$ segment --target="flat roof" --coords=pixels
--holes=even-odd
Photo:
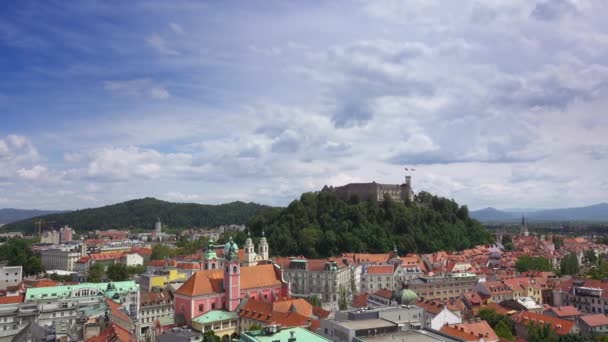
[[[406,330],[408,331],[403,331],[381,335],[371,336],[365,336],[357,337],[358,341],[373,342],[392,342],[397,341],[420,342],[436,342],[440,341],[445,342],[456,342],[461,340],[454,339],[428,330]]]
[[[397,324],[381,319],[369,319],[365,320],[352,320],[337,322],[335,323],[337,324],[353,330],[369,329],[396,326]]]

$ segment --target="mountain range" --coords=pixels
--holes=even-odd
[[[583,207],[553,209],[531,210],[511,211],[513,210],[500,210],[491,207],[470,212],[470,216],[482,222],[516,222],[521,220],[523,211],[525,214],[525,218],[529,221],[553,221],[557,222],[572,221],[608,222],[608,203],[601,203]]]
[[[37,210],[21,209],[5,208],[0,210],[0,224],[5,224],[14,222],[39,216],[57,213],[63,211],[51,210]]]
[[[256,215],[272,207],[253,203],[235,202],[217,205],[207,205],[192,203],[176,203],[163,201],[153,198],[143,198],[101,207],[49,214],[8,223],[1,228],[6,231],[35,232],[37,226],[35,222],[39,220],[53,223],[42,228],[56,228],[68,225],[79,231],[84,231],[112,229],[128,229],[133,228],[152,229],[157,219],[160,218],[164,226],[175,228],[213,227],[225,224],[243,224]]]

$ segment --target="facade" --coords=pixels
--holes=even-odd
[[[457,273],[444,276],[430,276],[420,277],[408,282],[405,286],[409,289],[417,293],[419,297],[430,300],[442,300],[455,299],[463,294],[472,292],[473,287],[477,283],[478,279],[477,275],[470,273]]]
[[[557,335],[561,336],[573,333],[575,334],[579,332],[579,328],[573,321],[565,320],[532,312],[522,311],[512,316],[512,319],[514,323],[517,336],[525,340],[528,340],[528,327],[532,324],[550,324],[551,329],[555,331]]]
[[[232,312],[237,308],[243,298],[251,298],[271,302],[288,295],[288,284],[283,280],[280,269],[276,266],[271,264],[259,265],[241,268],[238,258],[238,247],[235,242],[231,241],[223,268],[199,271],[190,277],[175,293],[175,313],[183,315],[189,325],[194,318],[213,310],[225,309]]]
[[[40,241],[40,243],[46,244],[59,245],[60,243],[60,236],[59,232],[53,229],[46,231],[42,233]]]
[[[553,301],[555,306],[573,306],[583,313],[599,313],[608,314],[608,282],[600,280],[576,279],[561,286],[556,287],[553,291]]]
[[[187,274],[183,273],[176,269],[169,269],[167,270],[157,271],[151,274],[146,274],[140,275],[140,285],[143,291],[151,291],[155,288],[163,288],[167,285],[173,283],[178,283],[185,282],[188,278]]]
[[[197,317],[192,320],[192,326],[194,329],[203,333],[210,331],[214,331],[215,335],[226,340],[237,337],[238,331],[238,315],[234,312],[229,312],[221,310],[213,310]]]
[[[143,265],[144,260],[142,256],[136,253],[125,253],[120,259],[121,263],[122,263],[129,267],[132,266]]]
[[[401,266],[399,265],[385,264],[387,265],[368,265],[362,267],[361,282],[360,280],[361,291],[372,292],[381,289],[385,289],[393,291],[401,287],[396,280],[396,276],[397,270],[401,271]]]
[[[464,323],[445,325],[439,329],[441,332],[447,335],[462,341],[496,342],[500,341],[499,338],[491,327],[486,321],[481,321],[477,322]]]
[[[514,293],[512,289],[503,283],[499,281],[480,281],[475,285],[474,289],[477,293],[481,294],[487,297],[489,297],[489,301],[496,303],[499,303],[503,301],[508,300],[514,299]]]
[[[73,229],[66,225],[59,230],[59,237],[60,243],[64,243],[69,242],[73,240]]]
[[[578,324],[580,329],[580,333],[586,336],[599,336],[608,335],[608,317],[603,314],[590,314],[592,315],[581,316],[578,321]]]
[[[76,262],[83,256],[80,250],[76,249],[71,246],[60,246],[62,247],[48,249],[40,251],[41,261],[45,268],[49,270],[57,270],[74,271]]]
[[[435,330],[439,330],[443,326],[447,324],[456,324],[462,322],[462,318],[454,312],[450,311],[448,307],[440,303],[432,301],[425,301],[421,300],[415,303],[415,304],[423,310],[423,318],[422,323],[425,328],[430,328]]]
[[[167,319],[174,320],[174,314],[173,297],[171,293],[167,291],[151,292],[146,292],[142,291],[140,294],[139,322],[140,336],[153,340],[156,334],[155,326],[157,322]]]
[[[351,290],[355,282],[355,276],[356,266],[345,263],[344,260],[329,259],[283,258],[275,260],[281,267],[285,281],[290,283],[291,296],[300,297],[310,297],[315,295],[324,302],[328,302],[337,301],[340,289],[343,288],[347,291]]]
[[[385,196],[388,196],[391,200],[401,202],[411,201],[413,197],[413,193],[411,185],[411,176],[406,176],[404,184],[380,184],[375,182],[369,183],[352,183],[342,186],[335,187],[331,186],[325,186],[321,191],[334,193],[339,198],[346,201],[356,196],[359,200],[368,201],[380,202],[384,200]]]
[[[15,286],[22,282],[22,266],[0,266],[0,289],[5,290],[10,286]]]

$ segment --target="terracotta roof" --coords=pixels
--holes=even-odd
[[[286,311],[275,310],[275,304],[252,299],[248,299],[244,304],[237,309],[237,312],[240,317],[247,318],[267,323],[268,324],[279,324],[285,327],[304,326],[309,326],[312,320],[310,316],[305,316],[294,307],[290,306]],[[280,307],[277,309],[285,309],[285,307]]]
[[[599,313],[601,314],[594,314],[582,316],[581,315],[580,320],[584,322],[587,326],[592,327],[596,327],[606,325],[608,325],[608,317],[606,317],[606,315]]]
[[[100,335],[92,337],[86,340],[88,342],[105,342],[109,341],[116,342],[138,342],[135,336],[126,330],[119,326],[113,323],[111,323],[108,327],[101,332]]]
[[[77,259],[76,263],[80,263],[81,264],[87,263],[89,262],[91,258],[88,256],[85,256],[81,257],[78,261]]]
[[[380,289],[373,293],[373,295],[387,299],[392,299],[393,295],[392,291],[391,291],[387,289]]]
[[[558,335],[565,335],[571,332],[574,325],[573,321],[566,320],[546,315],[531,312],[527,311],[522,311],[512,316],[513,321],[520,324],[529,325],[530,323],[541,324],[550,324],[553,329],[555,330]]]
[[[317,306],[313,306],[313,315],[320,319],[323,319],[329,317],[329,316],[331,313],[331,312],[322,308]]]
[[[90,259],[95,261],[102,260],[113,260],[120,259],[124,253],[125,252],[105,252],[101,253],[94,253],[89,255]]]
[[[394,271],[394,266],[392,265],[372,265],[367,267],[367,271],[366,273],[371,275],[382,274],[392,274]]]
[[[139,247],[132,247],[130,251],[135,252],[143,256],[151,256],[152,252],[152,250],[151,248]]]
[[[216,269],[214,270],[206,270],[195,272],[176,292],[176,294],[190,296],[195,296],[222,292],[224,269]],[[241,290],[278,286],[282,285],[281,279],[274,265],[270,264],[245,267],[240,268],[240,278]]]
[[[272,303],[272,310],[279,312],[285,312],[294,311],[307,317],[311,317],[313,314],[313,307],[310,303],[300,297],[299,299],[289,299],[279,300]]]
[[[572,306],[562,306],[560,307],[550,307],[545,310],[545,312],[550,311],[554,313],[557,317],[562,317],[579,316],[581,315],[580,311],[576,308]]]
[[[130,322],[131,320],[129,316],[123,311],[120,309],[121,305],[109,299],[105,299],[107,304],[110,309],[112,315],[125,321]]]
[[[353,295],[352,303],[353,307],[358,308],[362,308],[367,306],[369,295],[368,293],[361,293],[359,294]]]
[[[437,314],[441,312],[444,308],[444,304],[443,306],[440,302],[419,299],[415,304],[416,305],[424,309],[425,311],[436,315]]]
[[[14,296],[0,297],[0,305],[3,304],[10,304],[19,303],[23,302],[24,298],[24,295],[17,295],[19,296]]]
[[[498,341],[499,339],[497,335],[486,321],[478,321],[480,322],[464,323],[457,324],[451,325],[446,325],[441,328],[440,331],[450,336],[467,341],[478,341],[482,338],[486,341]]]
[[[201,268],[201,264],[199,263],[178,263],[177,266],[177,268],[182,269],[196,269],[200,270]]]
[[[168,291],[150,292],[146,292],[142,291],[140,294],[140,304],[142,307],[150,305],[153,305],[165,303],[172,303],[173,299],[172,294]]]
[[[44,287],[51,287],[60,285],[62,283],[53,280],[47,279],[39,279],[32,284],[31,287],[37,288]]]
[[[495,311],[497,313],[503,315],[507,315],[510,311],[510,310],[501,305],[497,303],[488,303],[484,308],[490,309]]]

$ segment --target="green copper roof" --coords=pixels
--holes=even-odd
[[[73,293],[79,290],[86,289],[92,289],[90,297],[100,294],[104,295],[108,289],[108,283],[80,283],[82,284],[35,288],[27,288],[25,296],[25,300],[56,299],[69,298],[73,297]],[[115,293],[123,294],[129,292],[139,291],[139,285],[134,282],[136,281],[124,281],[120,282],[114,282],[112,283]]]
[[[395,292],[393,299],[399,303],[400,304],[409,305],[415,301],[416,301],[418,297],[416,293],[413,291],[405,288]]]
[[[234,312],[230,312],[221,310],[213,310],[204,314],[192,319],[192,321],[197,323],[204,324],[209,324],[215,322],[229,320],[234,320],[238,319],[238,315]]]
[[[291,337],[291,332],[294,332],[294,338],[296,338],[296,341],[317,342],[330,342],[332,341],[321,336],[311,332],[306,329],[298,327],[284,329],[271,335],[265,335],[263,331],[253,331],[243,332],[241,335],[241,341],[250,342],[263,342],[286,341]]]

